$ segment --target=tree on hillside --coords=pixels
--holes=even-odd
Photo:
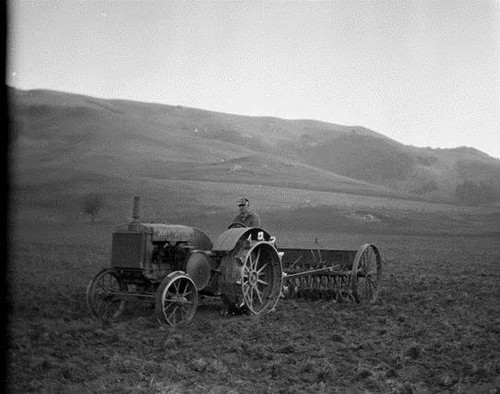
[[[93,223],[104,206],[104,199],[100,194],[96,193],[88,193],[84,198],[82,207],[84,214],[90,215]]]

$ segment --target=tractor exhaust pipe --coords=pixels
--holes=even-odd
[[[139,222],[140,214],[140,196],[134,196],[132,212],[132,218],[135,223]]]

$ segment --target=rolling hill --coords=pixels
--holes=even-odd
[[[47,90],[25,91],[9,88],[9,100],[11,135],[11,180],[15,204],[53,206],[74,208],[84,193],[99,192],[114,202],[114,208],[123,209],[132,192],[150,196],[158,205],[152,209],[157,216],[165,209],[181,213],[185,207],[195,204],[206,210],[224,206],[235,197],[244,194],[267,200],[270,208],[286,206],[291,195],[300,195],[300,190],[341,193],[357,198],[361,196],[437,202],[477,204],[497,204],[500,194],[500,161],[472,148],[442,149],[418,148],[401,144],[366,128],[345,126],[310,120],[287,120],[270,117],[251,117],[212,112],[192,108],[119,100],[109,100]],[[307,197],[301,202],[307,204]]]

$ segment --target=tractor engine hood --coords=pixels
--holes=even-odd
[[[152,238],[151,237],[152,242],[171,242],[169,243],[184,242],[187,244],[203,250],[210,250],[212,246],[212,243],[208,236],[202,231],[193,227],[183,225],[154,223],[142,223],[132,222],[127,224],[122,225],[115,227],[115,232],[130,232],[151,234]]]

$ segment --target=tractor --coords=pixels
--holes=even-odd
[[[333,299],[339,301],[372,302],[377,299],[380,289],[382,270],[380,253],[375,246],[366,243],[357,250],[297,249],[278,249],[275,237],[262,228],[248,227],[240,223],[233,223],[213,242],[202,230],[185,225],[141,222],[139,212],[140,199],[137,195],[134,199],[131,222],[117,226],[113,232],[110,265],[99,272],[89,283],[86,296],[89,310],[95,318],[105,321],[115,320],[122,314],[127,303],[135,299],[148,299],[154,302],[155,315],[160,325],[175,326],[189,321],[194,317],[201,295],[220,298],[232,313],[264,314],[274,311],[277,304],[282,298]]]

